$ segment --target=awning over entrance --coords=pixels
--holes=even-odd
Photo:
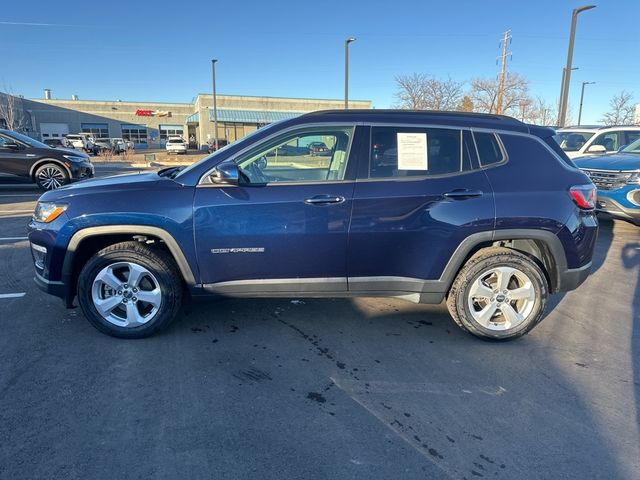
[[[255,110],[224,109],[217,109],[218,122],[248,123],[251,124],[267,124],[286,119],[294,118],[303,114],[303,112],[269,111]],[[187,117],[186,124],[195,124],[199,123],[199,113],[197,112]],[[214,121],[213,109],[209,109],[209,121]]]

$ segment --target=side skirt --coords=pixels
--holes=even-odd
[[[267,279],[245,280],[204,284],[199,288],[192,290],[192,296],[213,296],[239,298],[288,298],[295,297],[318,298],[384,297],[394,297],[417,303],[439,304],[445,299],[446,289],[443,282],[400,277],[354,277],[349,279],[339,278],[319,278]]]

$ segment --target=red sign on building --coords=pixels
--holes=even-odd
[[[137,109],[135,115],[138,116],[153,116],[153,111],[151,110],[141,109]]]

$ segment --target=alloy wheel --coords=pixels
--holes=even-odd
[[[96,275],[92,287],[92,299],[95,309],[105,320],[119,327],[132,328],[142,325],[150,321],[158,312],[162,303],[162,293],[156,277],[146,268],[138,264],[130,262],[118,262],[105,267]]]
[[[468,298],[468,306],[474,320],[484,328],[495,331],[502,331],[512,329],[523,323],[534,309],[536,298],[536,292],[532,281],[526,274],[519,270],[511,267],[501,266],[485,271],[476,278],[469,289]]]
[[[65,175],[63,171],[59,168],[54,166],[48,166],[40,170],[38,174],[38,182],[41,187],[47,190],[53,190],[59,188],[65,184]]]

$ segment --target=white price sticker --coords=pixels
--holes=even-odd
[[[397,138],[398,170],[428,170],[427,133],[402,133],[398,132]]]

